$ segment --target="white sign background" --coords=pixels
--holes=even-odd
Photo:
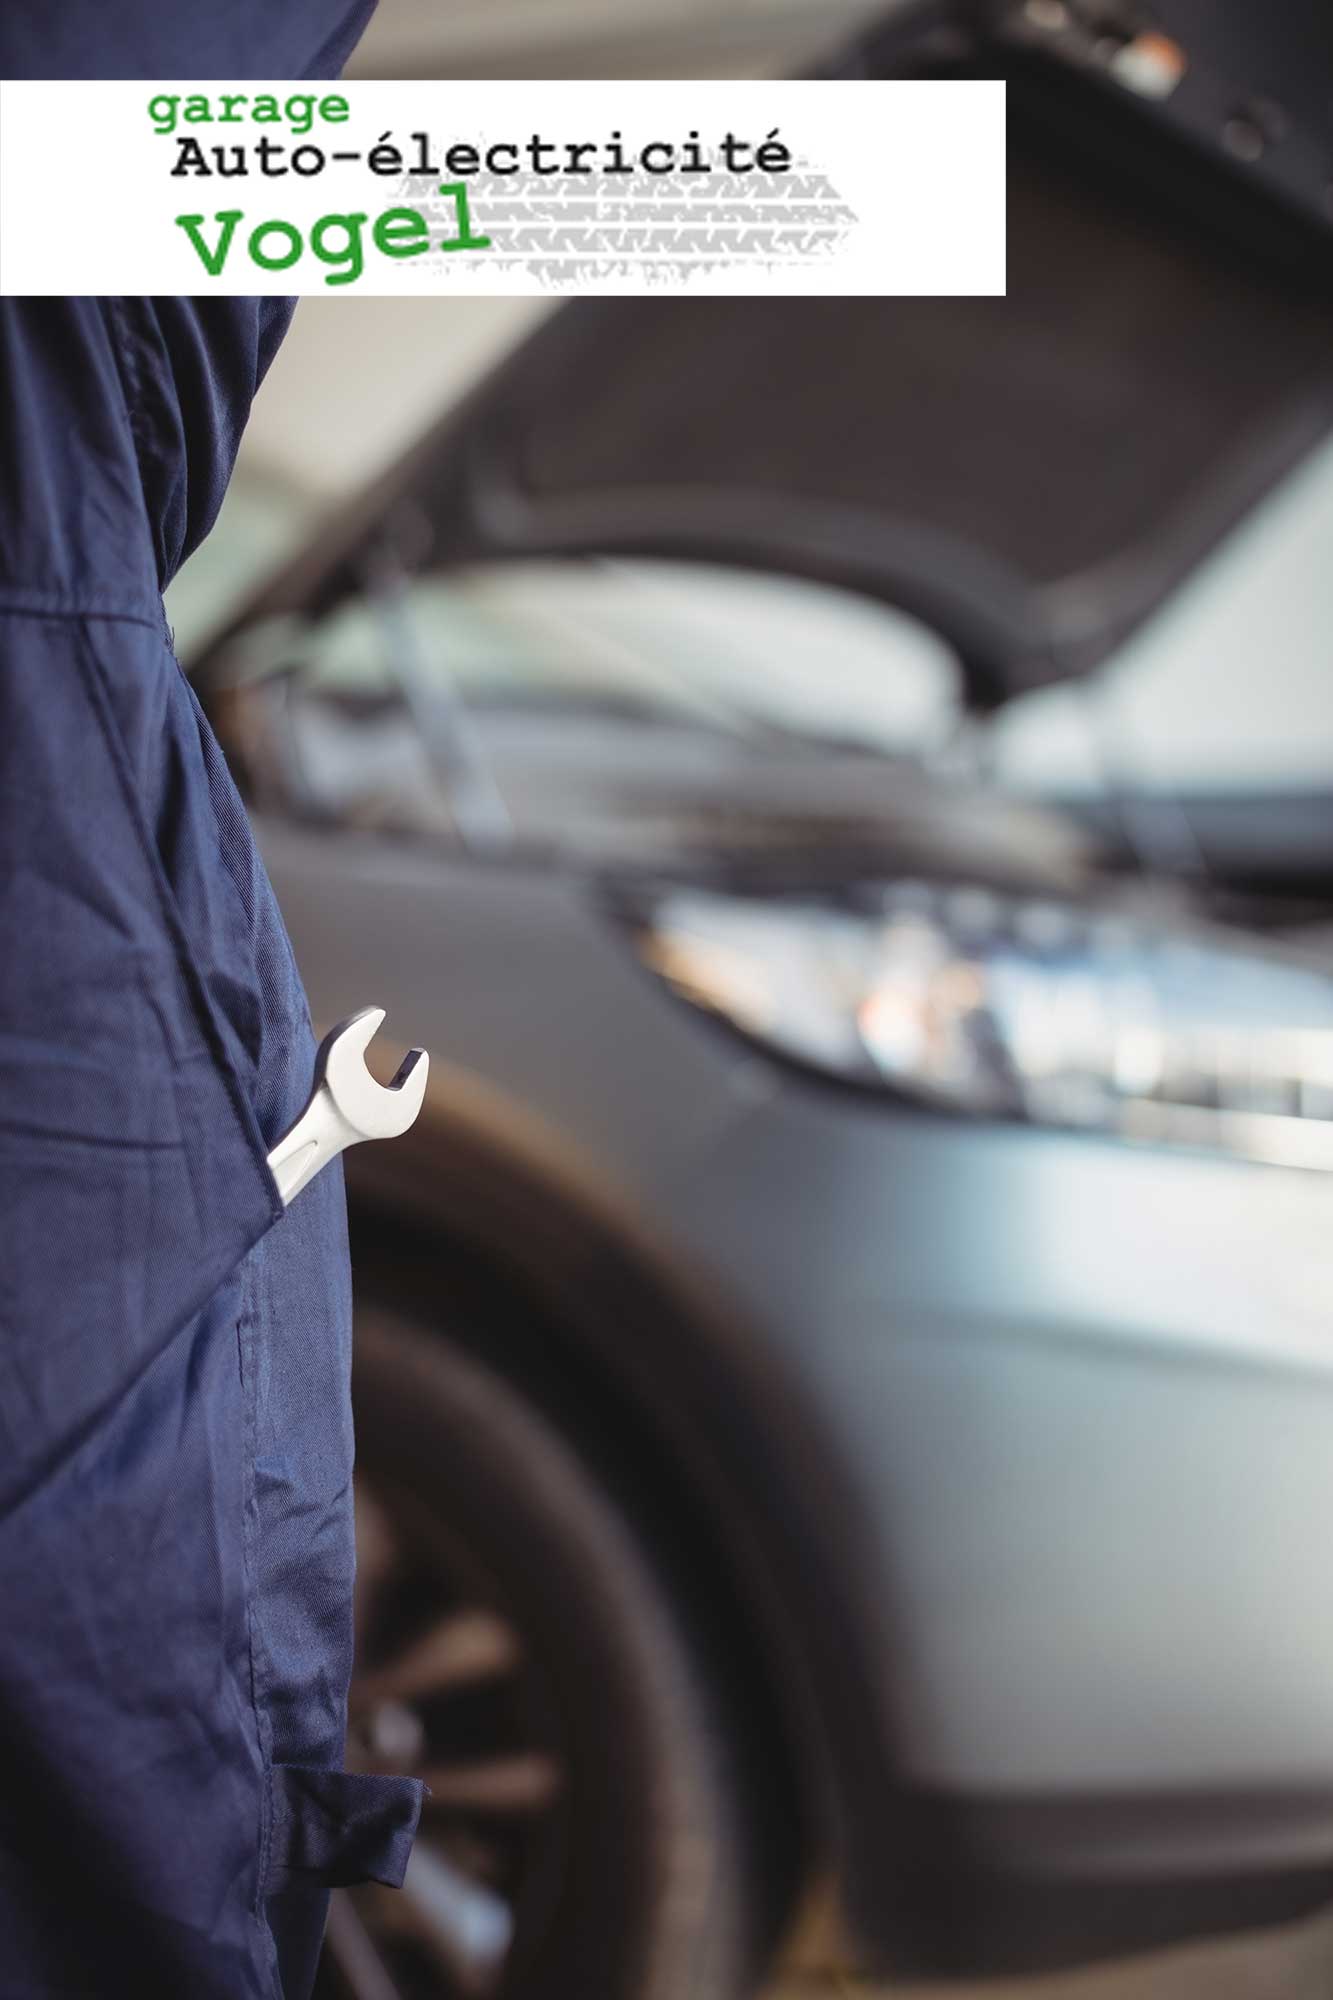
[[[0,293],[36,295],[260,293],[342,295],[645,293],[949,295],[1003,294],[1005,283],[1005,87],[986,81],[751,81],[258,83],[0,82]],[[474,231],[492,236],[492,250],[441,252],[455,208],[437,189],[455,175],[407,178],[418,130],[431,134],[431,157],[441,162],[448,146],[546,138],[561,146],[620,133],[631,156],[650,139],[681,143],[694,130],[710,153],[727,130],[756,146],[775,130],[794,161],[790,174],[465,176]],[[218,110],[222,94],[342,96],[349,116],[299,136],[288,123],[178,123],[205,150],[242,144],[252,152],[248,176],[172,175],[177,137],[156,131],[147,105],[162,93],[207,96]],[[310,250],[309,232],[320,217],[351,212],[370,218],[361,229],[363,269],[348,282]],[[373,246],[372,224],[388,208],[418,207],[431,225],[427,253],[394,259]],[[252,150],[263,135],[290,151],[301,144],[362,154],[309,175],[260,173]],[[303,249],[289,269],[265,271],[245,249],[253,228],[275,219],[295,226]],[[203,215],[199,233],[211,249],[221,238],[216,212],[241,210],[221,273],[211,276],[175,216]],[[404,154],[404,175],[372,174],[363,156],[387,133]],[[321,239],[336,250],[348,241],[341,225]],[[264,240],[270,250],[292,240],[277,233]]]

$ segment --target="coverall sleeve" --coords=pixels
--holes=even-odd
[[[416,1781],[343,1771],[352,1569],[349,1275],[342,1184],[335,1166],[283,1211],[265,1157],[309,1090],[314,1036],[284,930],[231,779],[170,647],[160,590],[215,517],[253,394],[286,319],[281,303],[246,300],[0,300],[0,1203],[0,2000],[161,1996],[167,2000],[306,2000],[331,1883],[401,1879],[422,1797]],[[368,9],[308,0],[245,0],[207,15],[146,0],[21,0],[0,12],[0,67],[5,75],[312,75],[343,58]]]

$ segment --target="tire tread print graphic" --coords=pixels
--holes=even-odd
[[[471,269],[526,269],[544,286],[562,290],[589,280],[636,276],[648,284],[674,285],[694,271],[726,266],[769,268],[807,264],[834,256],[858,218],[824,172],[798,161],[780,180],[733,173],[591,176],[522,174],[472,177],[466,182],[473,230],[494,238],[493,247],[468,255]],[[398,193],[426,217],[434,240],[455,230],[454,198],[420,192],[420,177],[404,175]]]

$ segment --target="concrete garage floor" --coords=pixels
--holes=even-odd
[[[834,1972],[793,1972],[779,1981],[765,2000],[1333,2000],[1333,1914],[1302,1925],[1226,1943],[1193,1946],[1114,1966],[1050,1978],[960,1986],[885,1985]]]

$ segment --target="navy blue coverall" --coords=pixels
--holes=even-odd
[[[349,1282],[342,1177],[328,1168],[283,1213],[265,1158],[308,1094],[315,1044],[284,929],[229,776],[172,651],[160,590],[214,522],[252,397],[287,321],[283,301],[123,299],[0,300],[0,1217],[0,2000],[132,1995],[144,2000],[305,2000],[333,1882],[401,1879],[421,1802],[415,1781],[342,1772],[352,1570]],[[337,73],[370,8],[364,0],[235,0],[205,9],[154,0],[9,0],[0,13],[0,75],[299,78]]]

